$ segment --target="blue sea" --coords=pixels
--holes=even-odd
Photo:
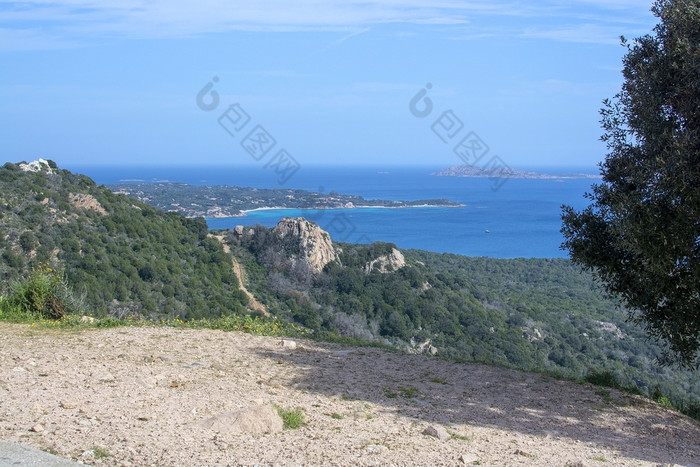
[[[237,225],[255,225],[275,226],[282,217],[301,216],[314,221],[330,233],[334,241],[365,243],[376,241],[392,242],[401,248],[412,248],[474,256],[504,258],[527,257],[567,257],[567,252],[560,249],[563,238],[561,234],[561,205],[566,204],[581,209],[589,203],[582,197],[596,181],[591,179],[536,180],[510,179],[494,191],[494,182],[486,178],[437,177],[429,174],[444,167],[380,168],[303,167],[281,186],[273,172],[262,167],[108,167],[67,167],[72,171],[86,174],[100,184],[107,184],[138,180],[146,182],[168,181],[202,185],[234,185],[264,188],[287,188],[360,195],[367,199],[412,200],[443,198],[463,204],[460,208],[424,207],[396,209],[370,208],[327,210],[266,210],[249,212],[245,217],[206,219],[211,229],[233,228]],[[539,171],[556,174],[582,171],[569,168],[548,169]],[[595,173],[595,169],[588,168],[587,173]]]

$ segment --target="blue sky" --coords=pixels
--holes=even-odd
[[[251,165],[268,163],[281,151],[301,165],[451,165],[463,163],[453,150],[460,137],[474,131],[491,152],[513,167],[556,165],[594,167],[604,156],[598,112],[602,99],[613,96],[620,89],[622,48],[618,36],[637,37],[650,32],[657,20],[650,12],[651,2],[636,0],[457,1],[397,0],[275,0],[266,2],[206,0],[195,2],[179,0],[39,0],[0,2],[0,132],[5,162],[49,158],[64,166],[144,164],[149,165]],[[251,154],[240,144],[257,127],[276,141],[268,154]],[[428,84],[432,112],[421,119],[409,111],[409,101]],[[196,95],[210,82],[219,104],[209,111],[198,107]],[[218,120],[236,103],[237,119],[227,132]],[[438,120],[448,111],[461,122]],[[208,91],[200,102],[214,107]],[[453,138],[443,142],[439,130]]]

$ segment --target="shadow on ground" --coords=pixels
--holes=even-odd
[[[663,409],[651,401],[609,389],[556,380],[540,375],[476,364],[461,364],[419,355],[408,355],[372,348],[347,348],[332,344],[315,343],[294,348],[257,349],[261,356],[278,361],[281,369],[292,364],[294,371],[281,371],[276,375],[269,375],[270,380],[279,384],[331,396],[367,401],[423,422],[441,424],[447,427],[463,425],[514,431],[530,435],[570,439],[610,448],[625,456],[649,462],[700,465],[700,423],[674,412]],[[672,458],[659,458],[658,451],[672,453]]]

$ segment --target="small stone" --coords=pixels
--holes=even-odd
[[[155,388],[157,386],[158,382],[153,376],[148,376],[143,378],[137,379],[137,383],[142,386],[146,388],[151,389]]]
[[[461,463],[467,465],[471,465],[475,464],[479,462],[479,458],[473,455],[469,454],[462,454],[458,459]]]
[[[380,454],[388,451],[389,450],[387,446],[382,445],[370,444],[365,447],[365,451],[372,454]]]
[[[519,450],[519,449],[515,451],[514,454],[530,458],[534,457],[534,455],[528,452],[521,450]]]
[[[44,431],[44,429],[43,425],[39,424],[37,424],[31,427],[30,431],[38,433],[40,433]]]
[[[257,382],[257,383],[262,385],[263,384],[271,387],[277,389],[283,389],[284,387],[276,381],[272,380],[267,381],[261,380]]]
[[[435,437],[443,441],[451,438],[450,434],[446,430],[444,427],[438,425],[434,426],[430,425],[422,433],[429,436]]]
[[[64,400],[59,403],[59,406],[64,409],[74,409],[78,406],[77,405],[76,403],[72,401],[68,401]]]
[[[104,372],[106,373],[101,373],[97,375],[95,379],[96,379],[101,382],[113,382],[115,381],[115,377],[110,373],[108,372]]]
[[[282,339],[281,344],[284,348],[292,349],[296,349],[297,345],[298,344],[294,341],[288,340],[283,340]]]

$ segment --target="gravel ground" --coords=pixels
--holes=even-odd
[[[298,340],[284,346],[281,339],[230,332],[152,327],[117,328],[104,330],[50,330],[0,323],[0,439],[95,465],[426,465],[632,466],[670,464],[700,467],[700,424],[645,399],[602,388],[555,380],[544,376],[475,364],[455,363],[418,355],[406,355],[373,348],[356,348]],[[286,409],[301,409],[307,424],[301,428],[265,433],[230,431],[210,422],[213,417],[248,408],[267,408],[273,404]],[[427,427],[448,431],[447,440],[424,434]]]

